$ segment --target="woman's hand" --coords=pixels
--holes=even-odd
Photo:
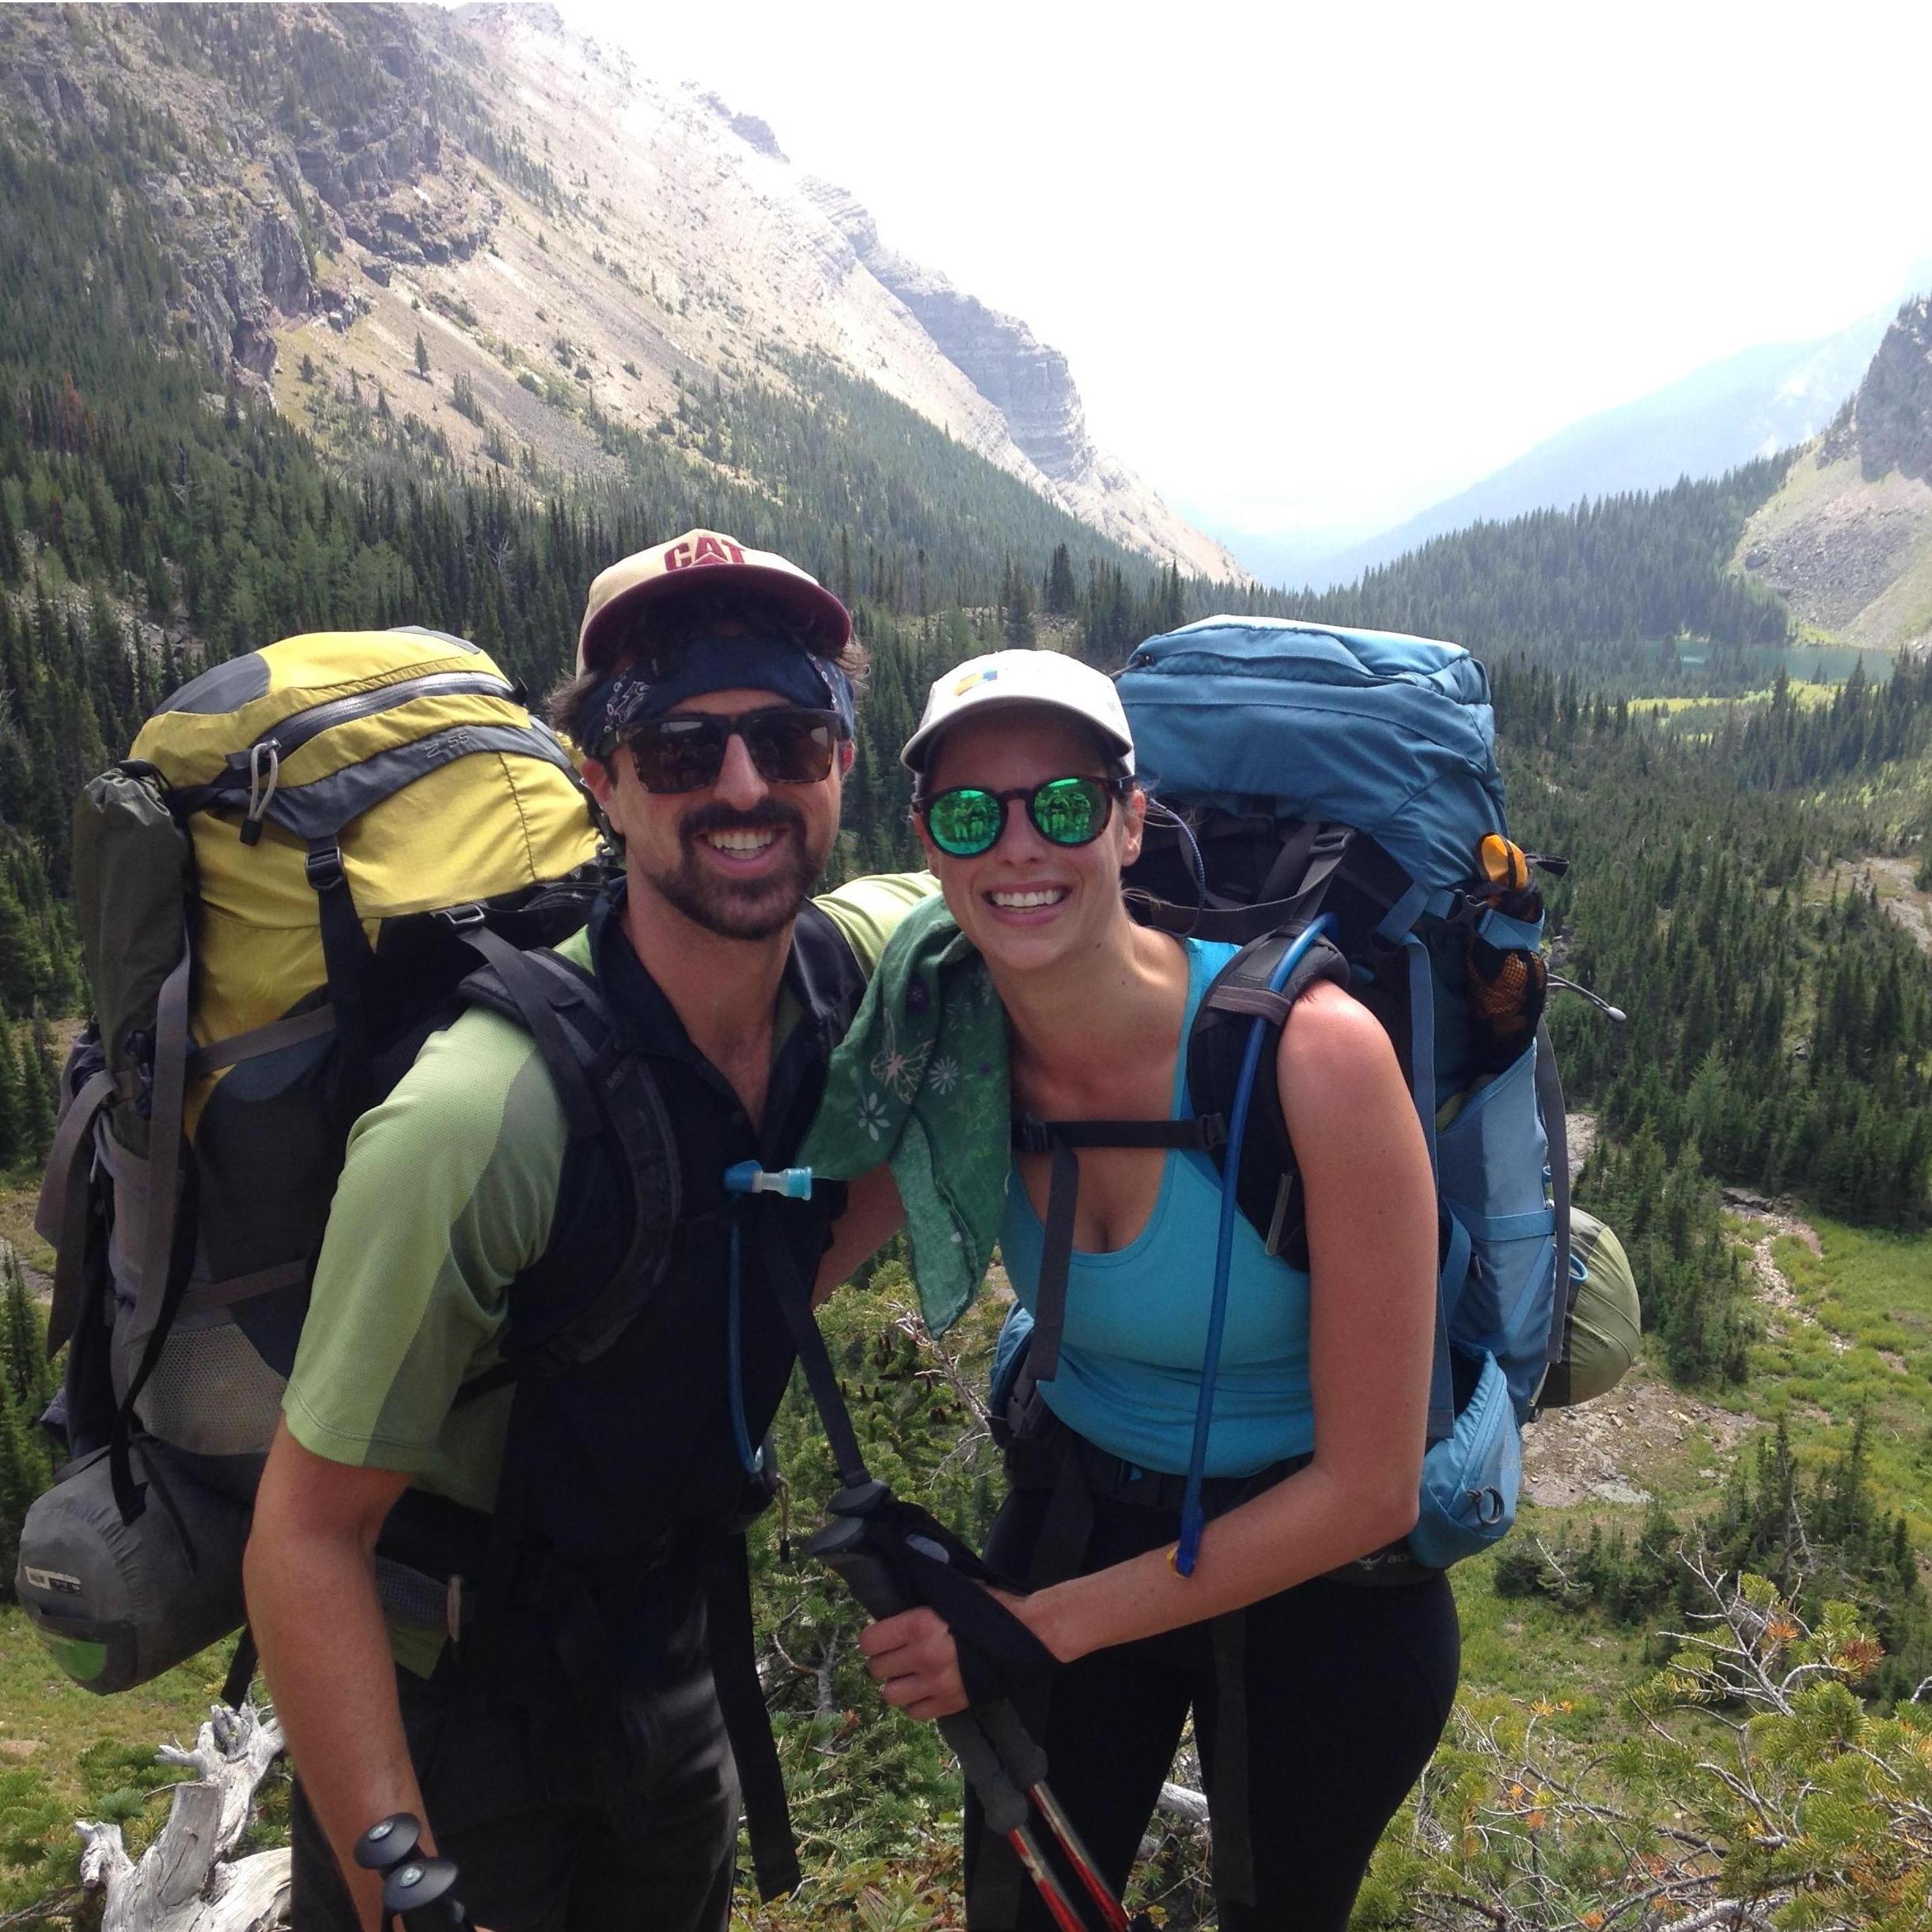
[[[930,1608],[920,1607],[869,1625],[861,1635],[860,1644],[867,1657],[867,1669],[880,1685],[884,1700],[922,1720],[938,1719],[964,1709],[968,1700],[960,1671],[957,1650],[948,1625]]]
[[[921,1607],[870,1624],[861,1635],[860,1644],[885,1701],[922,1720],[941,1719],[965,1709],[969,1701],[960,1670],[957,1646],[947,1623],[930,1608]],[[1026,1622],[1025,1600],[1002,1591],[988,1591],[1021,1622]]]

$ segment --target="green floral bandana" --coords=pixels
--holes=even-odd
[[[797,1158],[823,1178],[853,1179],[888,1161],[903,1203],[921,1309],[930,1332],[939,1335],[967,1308],[983,1280],[1004,1214],[1010,1134],[1007,1040],[1004,1013],[977,950],[962,935],[941,897],[934,896],[910,911],[890,940],[853,1026],[829,1065],[823,1102]]]

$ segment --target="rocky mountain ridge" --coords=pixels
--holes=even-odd
[[[1738,565],[1785,595],[1801,623],[1842,641],[1885,649],[1932,650],[1932,296],[1904,304],[1881,342],[1859,388],[1808,456],[1794,464],[1782,489],[1752,517],[1739,546]]]
[[[1198,574],[1238,580],[1240,566],[1092,442],[1065,358],[938,276],[881,248],[865,212],[793,167],[767,123],[696,89],[658,85],[628,55],[574,35],[550,8],[483,3],[448,13],[427,6],[277,7],[272,28],[119,6],[89,9],[83,32],[52,8],[7,9],[0,21],[0,109],[49,142],[79,127],[124,146],[134,128],[156,120],[138,191],[165,215],[180,259],[186,330],[217,364],[322,424],[331,396],[385,396],[419,417],[459,462],[524,459],[566,473],[610,472],[607,426],[666,434],[692,388],[727,392],[744,380],[808,388],[813,356],[872,383],[1111,540]]]

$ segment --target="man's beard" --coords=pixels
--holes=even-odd
[[[699,809],[678,829],[682,858],[676,869],[649,877],[649,883],[665,900],[701,928],[726,938],[754,941],[773,936],[794,920],[828,861],[830,849],[809,850],[804,816],[794,808],[775,801],[752,812],[741,812],[719,803]],[[707,864],[698,850],[703,832],[779,828],[791,835],[785,842],[786,862],[769,875],[741,881],[725,876]]]

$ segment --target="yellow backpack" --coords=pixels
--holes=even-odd
[[[488,656],[458,638],[413,629],[300,635],[213,667],[183,688],[142,729],[129,759],[89,785],[75,808],[74,892],[93,996],[93,1022],[70,1060],[37,1222],[58,1254],[50,1342],[70,1343],[61,1420],[74,1460],[30,1516],[20,1566],[23,1604],[72,1673],[102,1691],[142,1681],[241,1622],[238,1551],[307,1305],[310,1276],[351,1122],[392,1085],[479,960],[472,939],[491,931],[517,947],[553,943],[581,926],[601,876],[595,813],[566,752]]]

